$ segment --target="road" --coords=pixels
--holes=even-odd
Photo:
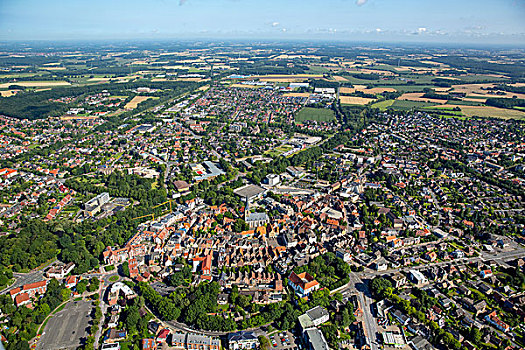
[[[366,336],[368,340],[371,350],[379,350],[376,340],[377,339],[378,327],[376,320],[372,314],[371,307],[373,301],[371,297],[371,294],[366,284],[354,273],[349,274],[350,281],[345,289],[349,291],[358,290],[358,297],[363,313],[363,324]]]
[[[525,249],[518,247],[517,249],[506,252],[500,252],[495,254],[491,254],[484,252],[478,257],[466,258],[426,264],[418,266],[406,267],[402,267],[385,271],[368,271],[360,273],[349,273],[349,284],[336,291],[341,293],[358,291],[357,296],[363,312],[363,324],[365,331],[371,350],[379,350],[377,342],[378,325],[375,318],[372,314],[371,305],[374,303],[367,285],[363,282],[362,278],[370,279],[378,275],[383,275],[395,272],[423,269],[432,266],[439,266],[453,264],[464,264],[476,261],[501,260],[507,260],[525,256]]]
[[[410,270],[416,270],[425,269],[429,267],[436,266],[442,266],[454,264],[457,265],[468,264],[473,262],[480,261],[501,260],[503,261],[512,259],[525,257],[525,249],[519,247],[518,249],[506,252],[492,253],[482,252],[480,256],[476,257],[464,258],[456,259],[448,261],[443,261],[431,263],[427,263],[422,265],[402,267],[380,271],[371,270],[367,269],[366,272],[360,273],[360,276],[364,277],[369,276],[373,276],[389,274],[397,272],[407,272]]]
[[[14,273],[13,275],[16,279],[14,283],[1,291],[0,290],[0,294],[4,294],[13,288],[20,287],[26,284],[42,281],[44,279],[44,275],[43,270],[57,263],[56,259],[35,269],[27,273]]]

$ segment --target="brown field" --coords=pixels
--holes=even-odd
[[[365,105],[373,101],[376,101],[376,99],[367,98],[348,96],[340,96],[340,100],[341,104],[346,104],[361,105]]]
[[[308,93],[286,93],[282,96],[287,97],[308,97],[311,95]]]
[[[471,84],[453,85],[453,91],[458,91],[466,93],[468,97],[473,97],[496,98],[512,98],[514,95],[521,99],[525,99],[525,94],[519,93],[506,92],[506,95],[498,95],[488,94],[488,90],[482,90],[481,88],[493,87],[497,84],[493,83],[487,83],[485,84]]]
[[[486,99],[484,98],[470,98],[466,97],[468,98],[462,98],[463,101],[477,102],[481,103],[485,103],[486,101]]]
[[[0,91],[0,96],[5,97],[9,97],[14,95],[20,90],[2,90],[4,91]]]
[[[66,70],[66,67],[41,67],[41,69],[46,70],[58,71],[59,70]]]
[[[193,82],[199,82],[208,81],[211,79],[207,78],[206,79],[198,78],[178,78],[174,80],[176,81],[180,81]]]
[[[344,87],[340,88],[340,93],[347,94],[353,93],[357,91],[358,91],[369,94],[378,94],[384,92],[395,92],[396,90],[397,89],[386,87],[366,88],[366,86],[364,85],[354,85],[354,88],[350,88]]]
[[[489,106],[476,106],[454,105],[446,105],[452,108],[459,107],[464,115],[471,117],[475,116],[482,117],[489,117],[505,119],[516,119],[525,120],[525,112],[517,110],[511,109],[506,109]]]
[[[333,78],[332,76],[333,80],[340,82],[345,82],[348,80],[341,76],[333,76]]]
[[[477,93],[480,94],[486,94],[486,91],[481,89],[482,88],[494,87],[496,85],[493,83],[485,83],[483,84],[470,84],[452,85],[452,91],[463,92],[467,94]]]
[[[444,104],[448,101],[446,100],[423,98],[424,93],[421,93],[418,92],[414,93],[405,93],[398,98],[398,100],[407,100],[411,101],[428,102],[442,104]]]
[[[204,85],[206,86],[202,86],[198,88],[198,91],[205,91],[209,89],[211,87],[208,85]]]
[[[262,87],[257,85],[241,84],[232,84],[231,87],[240,88],[249,88],[253,89],[257,88],[261,88]]]
[[[135,109],[139,103],[140,103],[147,100],[152,98],[156,99],[159,97],[145,96],[135,96],[135,97],[123,107],[126,109]]]
[[[259,80],[266,82],[280,83],[284,83],[303,82],[305,81],[309,78],[263,78]]]
[[[65,86],[72,85],[68,82],[64,81],[19,81],[15,82],[12,82],[0,84],[0,88],[7,88],[12,85],[15,85],[27,87],[36,87],[57,86]]]
[[[58,119],[62,120],[93,120],[98,118],[98,116],[63,116]]]
[[[359,90],[365,93],[375,94],[379,94],[383,92],[396,92],[397,90],[393,88],[385,87],[378,87],[374,88]]]
[[[353,73],[373,74],[375,74],[387,76],[391,76],[395,75],[394,73],[390,71],[380,70],[371,69],[361,68],[356,68],[356,70],[351,70],[348,72]]]
[[[298,82],[303,81],[307,79],[314,78],[321,78],[324,76],[321,74],[299,74],[295,75],[261,75],[251,76],[250,79],[258,79],[262,81],[271,82]]]

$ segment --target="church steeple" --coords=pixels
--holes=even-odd
[[[246,198],[246,202],[244,212],[244,219],[246,222],[248,215],[249,217],[249,200],[250,199]]]

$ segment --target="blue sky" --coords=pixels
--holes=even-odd
[[[391,42],[488,43],[525,45],[525,0],[291,0],[70,0],[0,0],[0,40],[140,39],[219,38],[264,39],[306,39]]]

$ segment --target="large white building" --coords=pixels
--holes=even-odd
[[[255,349],[258,347],[259,343],[257,336],[253,332],[249,331],[241,331],[237,332],[228,334],[228,346],[230,350],[247,349]]]
[[[324,308],[320,306],[316,306],[305,313],[298,318],[300,324],[303,331],[307,329],[312,327],[316,327],[328,321],[329,319],[329,315],[328,311]]]
[[[268,185],[273,186],[274,186],[280,183],[280,176],[276,174],[268,174],[265,179],[265,181]]]

